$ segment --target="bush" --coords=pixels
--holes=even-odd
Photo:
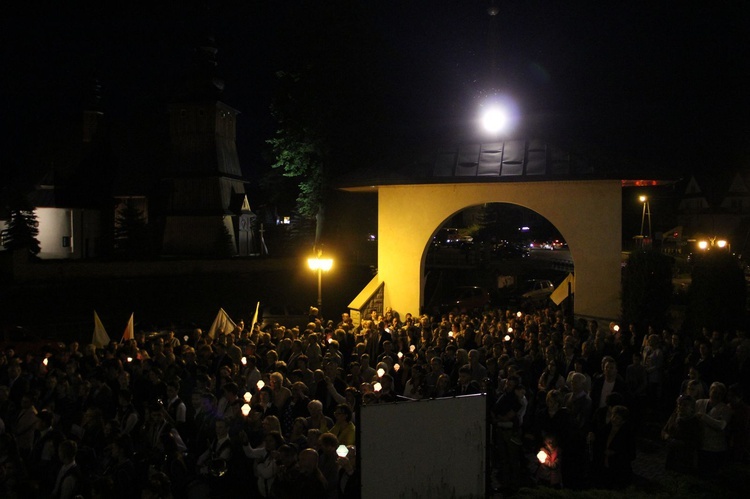
[[[670,306],[672,294],[672,261],[671,257],[652,251],[639,251],[631,254],[624,270],[622,284],[622,318],[625,323],[633,324],[642,329],[650,325],[656,328],[664,328],[668,323],[668,311]]]

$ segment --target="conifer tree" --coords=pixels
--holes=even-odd
[[[39,233],[38,226],[39,225],[33,208],[24,197],[18,197],[10,207],[10,220],[6,235],[3,242],[4,247],[9,251],[18,250],[27,251],[30,256],[35,257],[40,253],[40,243],[37,237]]]

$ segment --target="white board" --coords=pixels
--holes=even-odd
[[[486,452],[486,398],[483,394],[450,398],[362,406],[359,420],[361,441],[359,450],[363,499],[415,499],[419,498],[440,499],[485,498]]]

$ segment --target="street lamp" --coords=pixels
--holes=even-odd
[[[727,240],[723,239],[719,239],[715,236],[707,240],[703,239],[698,241],[698,248],[703,251],[709,250],[713,248],[717,248],[731,252],[731,244]]]
[[[310,269],[316,271],[317,271],[318,283],[318,290],[317,303],[319,314],[322,312],[322,272],[328,272],[332,267],[333,263],[333,259],[329,258],[322,258],[322,250],[318,250],[317,256],[308,258],[307,262]]]
[[[640,235],[642,239],[644,236],[644,223],[647,216],[648,218],[648,238],[651,239],[651,219],[650,204],[646,195],[639,196],[639,200],[643,205],[642,218],[641,222]]]

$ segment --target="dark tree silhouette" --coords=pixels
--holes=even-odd
[[[737,259],[729,253],[724,251],[712,250],[698,258],[693,268],[691,282],[688,292],[688,302],[686,312],[686,329],[696,335],[703,326],[722,331],[732,330],[738,327],[744,327],[745,307],[747,293],[744,275]]]
[[[143,211],[137,208],[133,200],[128,199],[120,210],[118,210],[115,220],[115,242],[116,248],[126,254],[131,255],[138,253],[143,253],[147,251],[146,230],[146,220]]]
[[[622,284],[622,315],[623,321],[644,329],[649,325],[660,329],[667,325],[672,293],[672,261],[670,257],[653,251],[639,251],[631,254],[624,270]]]
[[[23,196],[18,196],[11,203],[9,208],[10,214],[10,219],[7,231],[3,240],[3,244],[6,249],[12,251],[16,250],[28,252],[29,256],[36,257],[41,250],[38,238],[38,221],[33,208]]]

